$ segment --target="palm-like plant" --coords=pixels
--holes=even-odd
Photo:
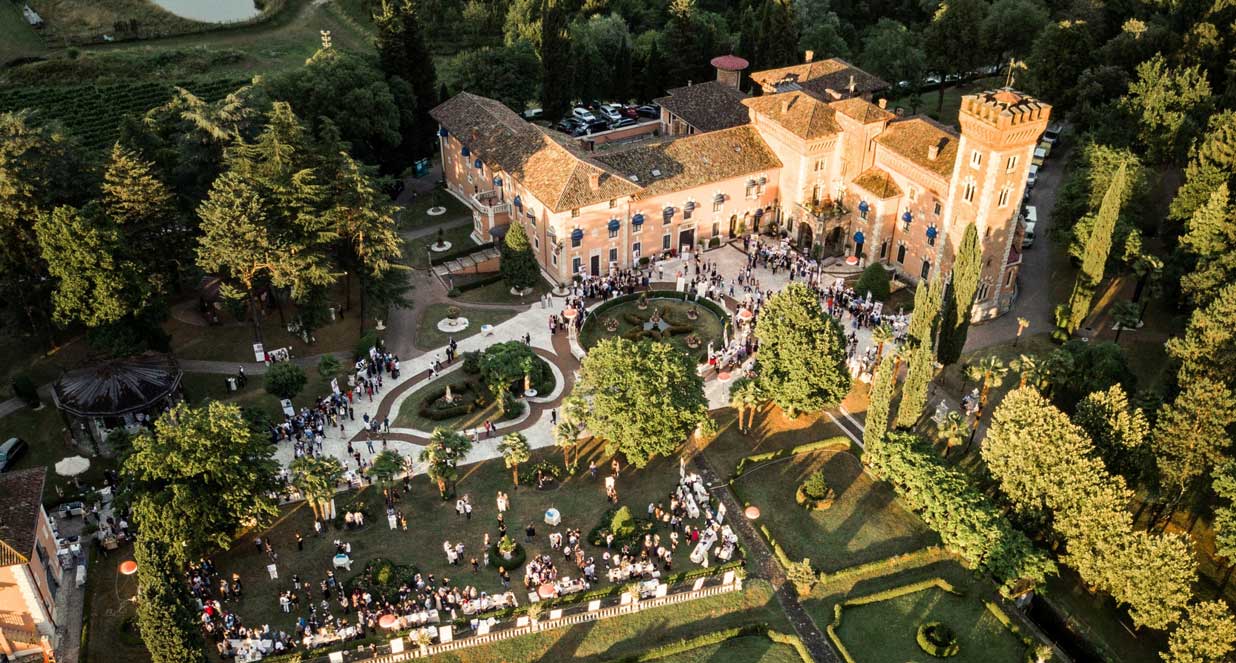
[[[336,485],[345,471],[339,460],[332,456],[303,456],[293,460],[290,466],[292,484],[307,501],[314,515],[315,520],[326,519],[327,503],[334,494]]]
[[[583,427],[572,419],[564,418],[554,428],[553,433],[556,446],[562,449],[564,464],[568,467],[572,466],[569,454],[570,450],[578,446],[580,436],[583,432]]]
[[[404,458],[397,452],[389,449],[378,453],[372,460],[368,472],[384,486],[390,485],[394,480],[405,468]]]
[[[1017,330],[1014,345],[1017,345],[1024,330],[1028,328],[1031,324],[1029,320],[1023,317],[1017,317]]]
[[[503,457],[506,467],[512,470],[513,482],[516,487],[518,486],[518,466],[530,459],[530,449],[527,439],[522,433],[514,432],[505,435],[499,443],[498,448]]]
[[[1024,387],[1028,384],[1041,391],[1048,377],[1047,370],[1047,363],[1041,360],[1036,356],[1023,354],[1010,362],[1010,368],[1020,374],[1018,388]]]
[[[738,427],[740,432],[748,433],[753,425],[755,412],[764,399],[759,383],[755,379],[744,377],[735,381],[730,389],[731,405],[738,411]],[[747,418],[744,426],[744,414]]]
[[[432,434],[429,445],[424,448],[419,457],[420,461],[427,464],[427,474],[437,484],[442,500],[448,499],[454,488],[454,483],[458,477],[457,462],[470,451],[472,444],[468,437],[461,433],[443,428],[436,428]]]
[[[875,360],[875,364],[878,365],[883,355],[884,346],[894,340],[895,336],[893,329],[889,324],[884,323],[872,330],[871,340],[877,344]]]
[[[936,438],[946,444],[946,455],[950,450],[966,441],[970,433],[970,426],[967,418],[961,413],[957,411],[950,411],[942,423],[937,426]]]
[[[999,356],[989,355],[969,365],[966,370],[968,378],[980,384],[979,410],[976,416],[976,421],[980,418],[986,406],[989,393],[991,388],[998,387],[1003,384],[1003,379],[1009,370]]]

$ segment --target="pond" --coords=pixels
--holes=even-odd
[[[178,16],[189,19],[209,23],[222,23],[244,21],[254,18],[261,14],[262,10],[254,0],[151,0],[157,5]]]

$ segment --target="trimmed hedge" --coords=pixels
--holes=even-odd
[[[526,560],[526,552],[522,544],[515,542],[515,546],[510,560],[504,559],[498,549],[498,543],[496,542],[489,547],[489,566],[496,569],[500,567],[510,572],[523,566]]]
[[[634,528],[633,532],[626,536],[615,535],[613,544],[620,546],[625,543],[631,543],[641,541],[645,535],[653,532],[656,527],[656,523],[650,519],[632,516],[632,521]],[[613,519],[618,509],[608,509],[603,515],[599,524],[589,532],[587,539],[592,546],[605,547],[605,537],[610,531]]]
[[[520,473],[519,478],[520,485],[536,487],[536,474],[539,469],[544,474],[550,475],[554,481],[560,481],[564,470],[554,462],[543,460],[526,468]]]
[[[617,297],[597,305],[589,314],[590,319],[620,304],[638,300],[640,296],[646,296],[650,299],[658,298],[697,303],[710,311],[720,318],[723,324],[728,324],[730,316],[724,307],[709,299],[702,297],[697,300],[691,300],[685,292],[658,290],[647,290]]]
[[[418,413],[421,417],[436,421],[446,420],[473,412],[476,407],[484,405],[486,401],[481,386],[472,381],[466,381],[462,386],[451,386],[455,396],[467,400],[455,406],[439,408],[434,408],[433,404],[445,396],[446,388],[432,392],[424,397],[418,406]]]
[[[463,283],[455,285],[448,294],[449,297],[456,297],[466,292],[477,289],[496,283],[500,282],[504,279],[500,273],[494,273],[494,274]]]
[[[922,581],[888,589],[834,604],[834,621],[826,626],[826,632],[831,641],[846,663],[856,663],[835,630],[841,623],[844,607],[849,606],[861,605],[888,600],[934,587],[956,595],[963,595],[950,584],[939,576]]]
[[[493,247],[492,243],[485,243],[485,244],[462,246],[462,247],[431,256],[430,261],[430,266],[435,266],[488,249]]]
[[[887,575],[903,567],[919,563],[928,563],[950,558],[950,553],[945,549],[939,546],[931,546],[918,550],[903,554],[845,568],[832,573],[820,572],[819,577],[820,584],[828,584],[860,579]]]
[[[956,655],[960,649],[955,632],[942,622],[928,622],[919,626],[916,633],[917,644],[926,654],[939,658],[948,658]]]
[[[800,638],[792,634],[786,634],[773,630],[765,622],[756,624],[747,624],[676,641],[650,649],[641,654],[616,659],[616,663],[644,663],[665,658],[697,649],[726,642],[743,637],[763,636],[776,643],[793,647],[804,663],[815,663],[813,659]]]
[[[731,477],[731,481],[740,477],[744,474],[748,465],[784,458],[799,454],[828,449],[835,449],[839,451],[851,451],[851,441],[842,435],[813,442],[804,444],[791,448],[747,456],[739,460]]]

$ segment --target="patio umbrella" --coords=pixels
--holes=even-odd
[[[90,465],[89,459],[81,456],[74,456],[65,458],[55,464],[54,468],[56,473],[61,476],[68,477],[75,477],[81,475],[89,469]]]

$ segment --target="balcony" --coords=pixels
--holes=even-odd
[[[1006,268],[1020,264],[1022,260],[1022,253],[1017,246],[1010,246]]]
[[[509,202],[502,201],[496,191],[491,190],[474,194],[472,197],[473,204],[482,214],[486,214],[492,217],[499,214],[505,214],[510,212],[511,206]]]
[[[796,204],[799,213],[808,215],[813,219],[820,222],[825,222],[830,220],[846,218],[853,212],[840,201],[825,200],[821,201],[808,201]]]

